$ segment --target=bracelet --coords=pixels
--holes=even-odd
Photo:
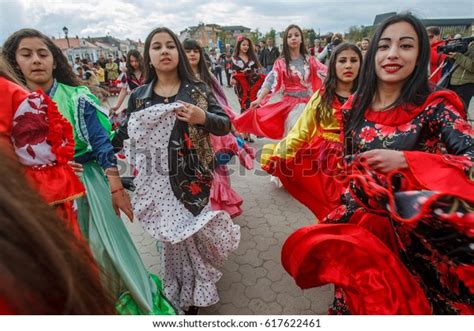
[[[124,187],[121,187],[121,188],[111,191],[111,194],[115,194],[116,193],[124,190]]]

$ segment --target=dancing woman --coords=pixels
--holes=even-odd
[[[238,98],[242,113],[246,112],[249,108],[251,104],[256,98],[259,90],[264,80],[265,75],[257,72],[261,67],[254,50],[252,42],[249,38],[242,36],[238,36],[232,59],[231,76],[231,83],[234,87],[235,92]],[[254,142],[250,134],[245,131],[241,131],[246,141]]]
[[[210,204],[210,196],[214,158],[209,133],[220,136],[228,134],[231,128],[230,120],[206,85],[197,79],[187,59],[186,54],[177,36],[169,28],[157,28],[150,33],[145,42],[144,58],[147,82],[132,93],[127,109],[128,119],[119,129],[114,141],[115,146],[121,146],[124,139],[131,138],[127,153],[131,163],[137,167],[138,175],[134,182],[136,189],[133,199],[134,214],[148,232],[156,239],[161,259],[160,264],[165,293],[180,312],[195,313],[197,307],[206,307],[219,301],[216,284],[222,274],[217,268],[238,245],[240,238],[240,227],[234,224],[226,211],[212,211]]]
[[[342,43],[332,54],[327,77],[322,88],[314,94],[307,104],[301,116],[286,137],[277,144],[269,144],[264,146],[261,160],[262,168],[272,175],[278,177],[290,194],[310,209],[320,221],[328,214],[341,204],[340,197],[344,190],[343,184],[336,180],[336,174],[343,155],[343,144],[341,140],[341,124],[335,115],[353,92],[357,89],[359,73],[362,62],[362,56],[360,50],[354,44]]]
[[[286,28],[283,38],[283,56],[275,61],[272,71],[266,78],[257,98],[248,106],[250,110],[244,113],[235,120],[235,127],[242,132],[248,132],[273,139],[281,139],[292,129],[312,95],[322,86],[322,82],[326,74],[327,68],[308,54],[304,41],[302,30],[296,25],[291,25]],[[281,100],[274,103],[268,103],[269,99],[278,93],[284,94]]]

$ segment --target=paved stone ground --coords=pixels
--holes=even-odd
[[[329,286],[303,291],[296,286],[293,280],[283,269],[280,262],[281,247],[288,236],[296,229],[317,222],[311,212],[292,198],[284,189],[280,189],[270,182],[268,174],[261,170],[257,161],[254,170],[249,171],[237,164],[234,158],[230,165],[232,186],[244,198],[243,214],[233,220],[241,226],[241,241],[239,247],[229,258],[222,268],[223,276],[217,284],[221,300],[218,304],[200,310],[200,314],[240,315],[245,314],[326,314],[329,305],[332,301],[333,289]],[[126,222],[146,266],[154,273],[159,272],[158,257],[154,239],[141,228],[140,224]],[[226,88],[226,93],[234,109],[240,109],[233,90]],[[256,143],[251,145],[258,150],[270,139],[256,139]],[[108,100],[112,105],[114,100]]]

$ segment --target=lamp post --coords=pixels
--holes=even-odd
[[[70,48],[70,45],[68,37],[68,29],[65,25],[63,28],[64,29],[62,29],[65,35],[65,37],[67,41],[68,49]]]

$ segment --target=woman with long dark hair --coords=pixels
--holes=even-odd
[[[238,98],[242,114],[249,108],[251,103],[256,99],[258,90],[259,90],[264,80],[264,75],[257,72],[261,67],[254,50],[252,41],[248,38],[242,35],[237,38],[232,58],[232,65],[230,70],[231,74],[231,83]],[[245,131],[241,131],[246,141],[253,142],[251,135]]]
[[[292,128],[302,113],[306,104],[314,93],[322,86],[322,82],[326,74],[327,68],[309,55],[305,46],[303,32],[298,26],[292,24],[286,28],[283,38],[283,55],[275,61],[271,73],[267,76],[257,98],[249,106],[250,110],[238,117],[235,121],[235,125],[238,131],[254,133],[258,136],[263,136],[274,139],[282,139]],[[272,96],[280,92],[284,95],[281,100],[274,103],[267,103]]]
[[[145,80],[143,58],[138,50],[131,50],[127,53],[126,62],[126,71],[122,72],[119,78],[120,83],[117,86],[121,89],[115,106],[111,108],[111,112],[117,112],[120,108],[127,94],[134,90],[138,87],[144,84]]]
[[[474,183],[472,177],[474,154],[474,131],[466,120],[462,102],[452,91],[431,91],[428,81],[429,45],[427,33],[421,21],[410,14],[399,14],[385,20],[377,29],[365,57],[359,88],[342,109],[346,157],[348,162],[343,174],[350,182],[348,193],[343,196],[343,204],[327,217],[324,224],[304,228],[291,235],[283,247],[282,260],[284,266],[300,285],[306,288],[332,282],[344,289],[344,295],[338,292],[334,313],[380,314],[473,314],[474,277],[473,230]]]
[[[114,142],[117,146],[121,146],[124,139],[131,138],[127,153],[131,163],[137,167],[138,175],[134,182],[136,188],[133,200],[134,214],[144,227],[157,241],[157,246],[160,252],[160,269],[164,285],[164,292],[181,313],[196,313],[196,307],[206,307],[219,301],[216,284],[222,274],[217,268],[238,245],[240,238],[239,225],[234,225],[228,213],[224,211],[212,211],[210,204],[210,194],[213,181],[212,174],[215,161],[209,135],[227,135],[231,128],[230,120],[206,85],[196,77],[187,59],[185,51],[178,38],[170,29],[162,27],[152,30],[146,39],[144,55],[146,78],[146,83],[131,94],[127,110],[128,118],[120,128]]]
[[[213,177],[213,183],[210,195],[211,205],[214,210],[224,210],[228,212],[232,218],[239,216],[242,212],[240,206],[243,201],[239,194],[232,189],[226,163],[230,161],[231,155],[237,155],[241,161],[242,165],[248,169],[253,169],[253,161],[255,158],[255,151],[245,143],[243,143],[242,138],[234,136],[236,130],[232,130],[233,132],[223,136],[216,136],[211,134],[211,142],[218,161],[214,170]],[[221,86],[215,77],[210,72],[205,60],[204,50],[197,41],[186,39],[183,44],[189,62],[196,76],[207,84],[223,109],[231,120],[236,117],[232,110]]]
[[[73,127],[75,161],[82,164],[83,170],[80,177],[86,189],[86,195],[77,200],[78,220],[82,234],[89,243],[93,254],[103,273],[104,284],[117,301],[117,308],[120,313],[145,313],[150,314],[173,313],[173,311],[163,299],[159,289],[159,281],[148,274],[128,232],[119,216],[122,210],[132,221],[133,215],[129,199],[121,183],[116,163],[113,147],[109,139],[111,135],[111,126],[107,115],[99,105],[98,101],[86,87],[80,85],[61,50],[46,36],[37,30],[24,29],[16,32],[8,38],[3,47],[3,53],[11,66],[15,68],[20,79],[32,90],[39,89],[48,94],[56,103],[60,112]]]
[[[301,116],[287,136],[276,145],[272,144],[264,145],[261,160],[262,168],[274,176],[278,177],[291,195],[310,209],[320,221],[323,218],[341,204],[340,197],[344,190],[342,183],[336,180],[335,174],[343,154],[343,144],[341,140],[341,124],[336,115],[352,93],[357,89],[362,58],[360,50],[354,44],[344,43],[336,48],[332,54],[327,76],[322,88],[314,94],[307,104]]]

